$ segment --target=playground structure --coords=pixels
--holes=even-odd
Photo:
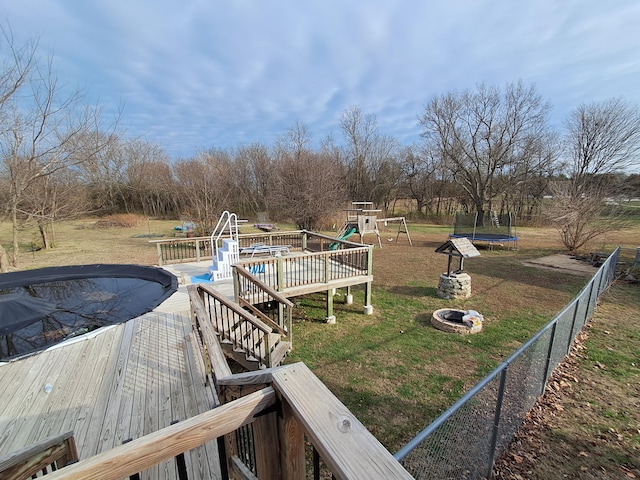
[[[386,227],[390,223],[399,223],[398,234],[397,232],[396,241],[401,233],[405,233],[411,246],[412,244],[407,227],[405,217],[398,217],[377,219],[377,214],[382,211],[379,209],[372,209],[373,202],[352,202],[353,208],[346,209],[347,214],[347,218],[338,233],[337,238],[345,241],[354,234],[358,234],[362,244],[364,235],[374,233],[377,238],[378,246],[382,249],[382,245],[378,223],[383,222]]]
[[[477,213],[471,214],[457,213],[454,222],[454,232],[448,236],[451,238],[467,238],[472,242],[487,242],[490,248],[495,244],[512,244],[512,249],[517,250],[517,240],[515,221],[512,213],[500,214],[494,211],[492,211],[482,216]]]

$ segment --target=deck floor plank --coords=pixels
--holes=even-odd
[[[126,328],[123,324],[114,329],[110,345],[106,345],[95,357],[96,365],[92,371],[87,371],[85,375],[91,375],[94,380],[89,388],[85,392],[83,407],[78,410],[72,418],[76,421],[73,429],[75,434],[84,438],[81,451],[80,458],[87,458],[95,454],[100,438],[100,434],[109,395],[110,387],[114,380],[120,347]]]
[[[92,410],[101,384],[100,380],[104,380],[104,373],[114,342],[118,339],[117,330],[111,330],[99,335],[94,339],[81,341],[82,347],[76,350],[77,357],[67,359],[71,370],[60,375],[59,382],[53,386],[53,390],[61,392],[70,392],[66,395],[56,396],[51,397],[53,410],[49,412],[51,421],[40,421],[37,430],[33,431],[26,444],[31,444],[40,439],[56,435],[72,430],[79,430],[87,417],[88,411]]]
[[[204,386],[204,371],[198,361],[199,348],[195,342],[195,334],[191,334],[186,337],[185,346],[185,380],[183,384],[184,391],[183,395],[192,388],[209,388]],[[197,478],[220,478],[219,465],[217,471],[212,470],[213,465],[218,465],[217,451],[217,447],[214,442],[210,442],[204,446],[189,452],[193,471]],[[195,398],[191,395],[185,403],[187,412],[204,411],[213,407],[212,397],[201,397]],[[196,378],[193,377],[199,372]]]
[[[126,383],[131,347],[136,326],[136,322],[131,321],[125,323],[121,330],[120,342],[114,354],[115,359],[109,377],[104,379],[102,391],[87,427],[90,427],[92,432],[96,432],[93,441],[85,443],[84,453],[86,458],[94,455],[99,451],[107,450],[122,443],[125,439],[121,435],[122,431],[117,429],[119,411],[125,412],[127,408],[122,408],[123,392],[126,388],[130,388]],[[90,438],[86,433],[82,432],[86,439]]]
[[[53,388],[49,394],[44,391],[44,386],[48,384],[54,385],[62,371],[56,369],[54,365],[65,365],[70,352],[62,349],[51,351],[50,362],[41,362],[33,357],[27,359],[26,372],[12,364],[1,368],[13,368],[16,378],[23,379],[24,384],[16,386],[14,381],[11,385],[16,387],[14,394],[7,402],[7,408],[0,417],[1,432],[0,437],[0,451],[4,451],[5,446],[18,444],[25,447],[26,438],[39,421],[45,418],[38,414],[47,409],[47,403],[52,401],[50,394],[55,394]],[[0,403],[5,403],[3,396],[8,390],[3,389],[0,399]],[[38,415],[31,414],[32,411],[37,411]]]

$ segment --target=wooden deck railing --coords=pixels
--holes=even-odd
[[[290,347],[286,345],[283,352],[275,351],[282,339],[280,333],[274,333],[274,328],[237,304],[229,300],[210,287],[204,284],[188,285],[188,290],[195,317],[195,323],[207,347],[211,349],[212,337],[211,330],[222,344],[228,344],[230,348],[237,353],[236,359],[247,368],[253,369],[258,368],[270,367],[278,364]],[[274,323],[267,318],[267,322]],[[273,325],[279,328],[277,324]]]
[[[276,331],[286,336],[289,342],[292,343],[292,315],[293,303],[288,299],[272,288],[262,282],[245,268],[241,266],[233,266],[233,272],[235,301],[244,308],[248,309],[255,315],[269,325]]]
[[[36,478],[39,474],[43,475],[57,470],[75,462],[79,459],[73,432],[71,431],[60,435],[48,438],[34,445],[12,454],[8,457],[0,459],[0,478],[5,479],[19,479]]]
[[[323,251],[313,253],[295,254],[277,257],[270,257],[247,260],[242,260],[237,264],[245,269],[264,284],[279,292],[284,292],[288,289],[304,287],[308,285],[327,284],[340,280],[363,276],[371,276],[371,246],[360,246],[356,248]],[[242,296],[245,291],[245,286],[248,282],[235,275],[240,288],[238,295]]]
[[[255,421],[255,416],[276,403],[276,395],[273,388],[268,387],[244,397],[201,414],[126,443],[107,451],[48,474],[47,479],[74,479],[113,480],[129,477],[231,432],[248,423]]]
[[[270,246],[285,245],[293,251],[320,251],[344,249],[361,247],[363,245],[304,230],[297,231],[238,234],[239,247],[244,248],[254,244],[262,244]],[[179,238],[152,240],[148,242],[156,245],[158,266],[174,263],[181,263],[195,261],[203,261],[212,258],[211,237],[194,237],[192,238]]]

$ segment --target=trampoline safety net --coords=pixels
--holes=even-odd
[[[457,213],[455,217],[453,236],[458,236],[481,240],[485,239],[504,240],[508,240],[516,237],[515,227],[512,213],[500,214],[496,212],[487,212],[483,215],[473,214]]]

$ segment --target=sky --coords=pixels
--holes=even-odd
[[[9,26],[18,45],[36,39],[43,59],[51,54],[58,83],[83,90],[86,103],[100,105],[107,118],[121,109],[120,128],[128,138],[139,138],[159,145],[173,158],[190,158],[207,148],[233,148],[258,142],[271,147],[297,122],[304,124],[317,144],[329,135],[341,142],[340,117],[349,107],[358,106],[363,113],[375,116],[380,132],[408,145],[420,140],[418,117],[432,96],[473,89],[481,82],[502,87],[511,82],[532,83],[552,107],[550,122],[559,130],[571,110],[582,104],[617,97],[640,105],[640,0],[452,0],[437,2],[430,0],[178,0],[0,0],[0,22]]]

